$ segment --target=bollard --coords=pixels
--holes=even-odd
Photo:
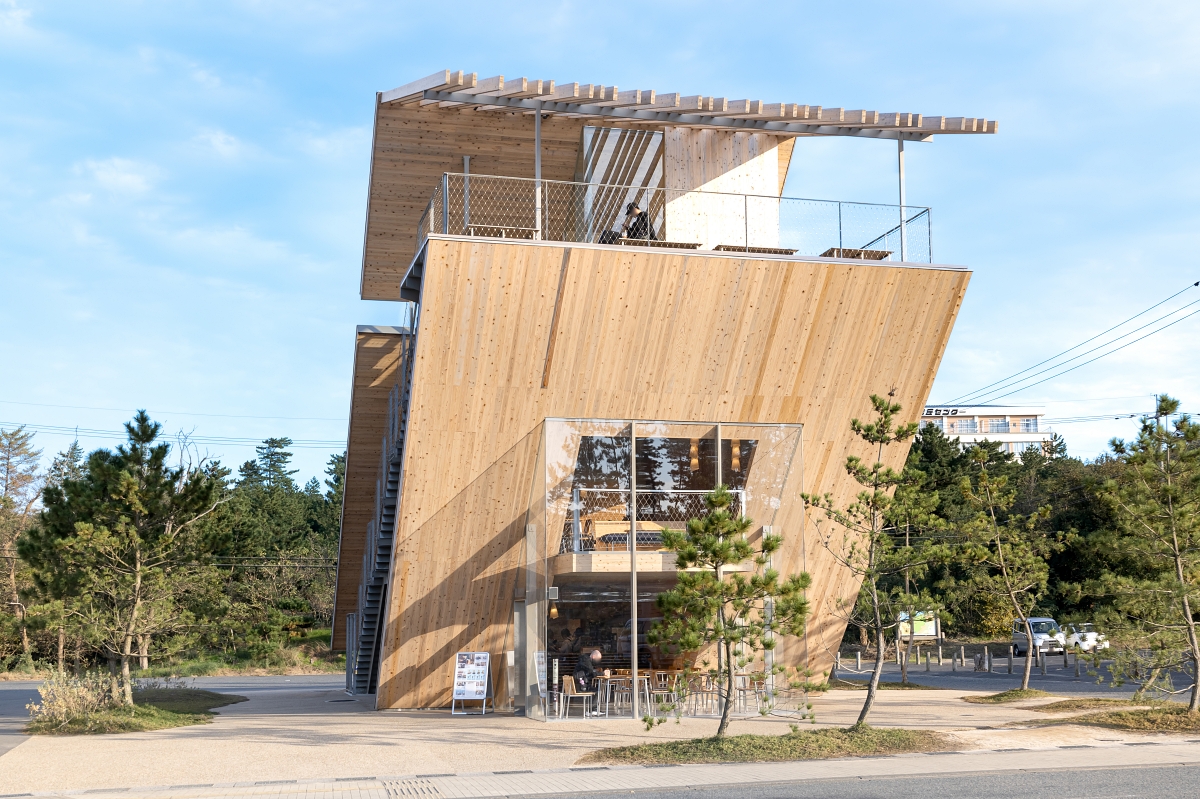
[[[1014,647],[1010,646],[1008,650],[1007,665],[1007,673],[1011,675],[1013,672]]]
[[[1046,653],[1042,653],[1039,649],[1040,672],[1044,677],[1046,674]]]
[[[952,656],[951,661],[951,667],[952,672],[956,672],[957,668],[957,656]]]
[[[841,656],[840,651],[835,654],[835,664],[834,666],[835,672],[841,670]]]
[[[925,671],[930,673],[931,669],[930,664],[931,656],[928,652],[925,657]]]
[[[896,665],[901,665],[901,661],[902,657],[899,642],[897,642],[896,651]]]
[[[984,651],[984,665],[985,669],[988,673],[992,673],[992,660],[990,654],[989,648],[985,646]]]
[[[960,661],[965,668],[965,646],[960,646]]]
[[[939,642],[938,647],[938,662],[939,666],[943,665],[943,649],[941,644]]]
[[[1080,671],[1079,658],[1079,650],[1077,646],[1075,654],[1075,677],[1078,679],[1081,675]]]
[[[1064,645],[1063,650],[1064,665],[1063,667],[1065,671],[1069,667],[1068,656],[1068,652]]]
[[[921,661],[921,649],[919,643],[916,647],[916,658],[918,665]]]
[[[855,655],[856,663],[856,670],[860,672],[862,671],[862,662],[861,651],[856,651]]]

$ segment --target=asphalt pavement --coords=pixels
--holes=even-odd
[[[942,689],[1000,692],[1020,687],[1024,663],[1022,658],[1013,659],[1011,675],[1007,659],[996,657],[991,672],[973,671],[970,665],[953,667],[948,656],[940,666],[934,659],[926,672],[926,663],[910,666],[908,674],[911,683]],[[1080,676],[1076,675],[1073,655],[1069,665],[1065,666],[1061,655],[1046,657],[1046,674],[1042,674],[1040,667],[1035,666],[1031,675],[1030,688],[1058,694],[1103,696],[1121,698],[1131,696],[1135,689],[1132,685],[1114,686],[1103,661],[1095,674],[1089,675],[1090,662],[1080,660]],[[853,660],[844,660],[836,676],[850,680],[865,680],[870,678],[873,663],[864,660],[861,671],[857,671]],[[886,662],[881,681],[899,683],[902,669],[893,662]]]
[[[1196,796],[1200,786],[1200,766],[1159,766],[1110,769],[1072,769],[1067,761],[1061,769],[920,776],[859,777],[784,783],[740,785],[704,785],[667,789],[631,790],[585,794],[591,799],[603,799],[634,796],[640,799],[767,799],[890,799],[899,796],[969,797],[973,799],[1011,799],[1015,797],[1052,797],[1056,799],[1106,799],[1110,797],[1153,797],[1157,799],[1171,799]]]
[[[38,681],[0,681],[0,756],[28,739],[22,731],[29,717],[26,705],[39,699],[37,691]]]

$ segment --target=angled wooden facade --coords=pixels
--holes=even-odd
[[[401,447],[386,427],[400,418],[387,399],[399,381],[403,331],[358,332],[335,626],[335,649],[347,646],[347,614],[359,613],[369,525],[380,513],[389,456],[395,460],[394,527],[371,686],[379,708],[443,707],[449,705],[455,652],[491,651],[501,706],[512,681],[503,655],[518,646],[514,604],[525,600],[526,518],[543,422],[552,417],[803,424],[803,467],[792,471],[774,528],[785,537],[781,568],[811,573],[813,618],[806,639],[785,643],[780,655],[789,663],[827,669],[845,628],[833,605],[856,594],[859,584],[830,557],[803,518],[799,491],[828,492],[845,501],[856,488],[843,469],[847,454],[866,454],[849,429],[850,418],[869,414],[868,394],[894,391],[908,422],[919,419],[971,275],[961,267],[786,255],[683,250],[433,234],[418,237],[417,226],[443,173],[460,170],[470,155],[470,172],[532,178],[535,130],[528,113],[454,108],[446,101],[388,105],[388,93],[378,99],[361,293],[364,299],[400,300],[402,282],[417,302]],[[686,189],[724,179],[729,190],[781,192],[797,134],[667,129],[667,179]],[[541,177],[568,180],[578,175],[584,118],[565,114],[541,121]]]

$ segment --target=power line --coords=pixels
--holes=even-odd
[[[1200,313],[1200,309],[1188,314],[1142,336],[1094,358],[1035,382],[998,396],[989,396],[985,401],[992,402],[1026,390],[1030,388],[1061,376],[1135,344],[1146,338]]]
[[[966,401],[975,401],[966,398],[984,394],[987,390],[1002,384],[1007,384],[1014,379],[1038,367],[1051,362],[1115,330],[1166,303],[1183,293],[1200,285],[1199,280],[1174,294],[1115,325],[1070,348],[1025,369],[994,382],[974,391],[967,393],[944,404],[956,404]],[[1178,312],[1181,308],[1173,311],[1148,324],[1152,324]],[[1135,330],[1113,340],[1110,344],[1137,331]],[[1193,302],[1182,307],[1186,308],[1197,303]],[[1069,360],[1074,360],[1088,353],[1085,353]],[[1068,361],[1057,366],[1065,365]],[[1103,347],[1108,345],[1099,345]]]
[[[126,440],[127,434],[123,431],[82,428],[65,426],[10,422],[0,422],[0,426],[11,427],[22,427],[50,435],[65,435],[112,440]],[[210,435],[185,436],[188,443],[230,446],[261,446],[263,438],[210,436]],[[305,449],[309,448],[326,449],[331,447],[344,448],[346,443],[342,440],[298,439],[292,441],[291,448]]]
[[[157,410],[153,412],[158,414],[224,418],[253,419],[272,420],[329,421],[346,422],[345,417],[303,417],[221,414],[163,410]],[[8,404],[35,407],[113,411],[132,413],[138,409],[71,405],[0,400],[0,404]]]

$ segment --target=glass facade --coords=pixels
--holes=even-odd
[[[674,554],[663,547],[663,530],[684,528],[688,520],[705,514],[705,495],[720,483],[733,492],[734,510],[753,519],[751,542],[771,525],[784,501],[796,501],[783,492],[792,470],[800,470],[801,426],[580,419],[547,419],[544,423],[526,520],[526,545],[523,653],[523,690],[517,700],[534,719],[560,718],[563,680],[572,676],[579,662],[599,650],[598,668],[621,674],[663,672],[681,669],[688,656],[649,646],[646,634],[659,617],[654,598],[675,584]]]

